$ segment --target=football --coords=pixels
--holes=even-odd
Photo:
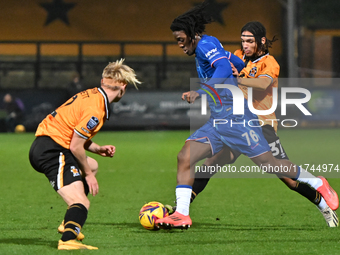
[[[169,215],[168,211],[164,206],[162,203],[157,202],[153,201],[146,204],[142,207],[139,213],[139,220],[141,224],[145,229],[152,230],[158,230],[158,229],[155,225],[155,223],[157,219],[166,217]]]

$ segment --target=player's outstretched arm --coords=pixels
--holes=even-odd
[[[96,154],[98,154],[104,157],[113,157],[116,149],[115,150],[115,146],[111,145],[107,145],[101,146],[97,144],[90,140],[86,142],[84,146],[86,150]]]

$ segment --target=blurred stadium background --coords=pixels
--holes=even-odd
[[[104,0],[32,0],[23,2],[11,1],[0,1],[0,22],[2,30],[0,34],[0,99],[7,93],[11,93],[22,100],[25,106],[25,118],[23,123],[28,131],[34,131],[37,125],[45,116],[71,96],[70,83],[77,76],[84,89],[98,85],[101,77],[101,73],[106,64],[119,58],[125,58],[127,64],[134,68],[142,83],[138,92],[130,88],[126,96],[117,104],[112,105],[115,115],[104,125],[104,129],[150,129],[189,128],[189,107],[180,100],[181,93],[189,89],[189,77],[196,77],[194,58],[189,58],[179,50],[173,39],[169,26],[174,18],[199,2],[194,0],[175,0],[171,1],[137,0],[116,1]],[[249,21],[258,20],[267,27],[267,37],[272,38],[275,34],[279,39],[273,46],[271,54],[275,56],[281,66],[281,78],[311,78],[308,89],[312,91],[312,98],[307,107],[313,113],[313,118],[303,119],[298,109],[292,109],[291,115],[302,120],[300,127],[340,127],[339,107],[336,99],[340,92],[338,84],[340,76],[340,6],[338,0],[257,0],[212,0],[212,11],[217,22],[207,26],[206,33],[218,37],[226,49],[232,52],[240,47],[240,28]],[[2,118],[0,130],[5,131]]]

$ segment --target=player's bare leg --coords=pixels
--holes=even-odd
[[[192,185],[194,180],[195,165],[199,161],[207,157],[211,156],[211,152],[210,145],[208,144],[192,141],[187,141],[180,151],[177,156],[177,185]]]
[[[192,225],[192,222],[189,215],[190,198],[191,196],[192,186],[194,179],[195,166],[197,162],[207,157],[211,156],[211,152],[210,145],[193,141],[188,141],[186,143],[178,154],[177,158],[178,162],[177,176],[176,199],[177,209],[176,207],[176,212],[169,216],[162,219],[158,219],[156,222],[157,226],[164,228],[182,228],[186,229]]]
[[[233,163],[235,158],[232,152],[229,147],[224,147],[221,151],[217,153],[213,156],[205,160],[201,167],[213,166],[217,167],[218,166],[222,167],[227,164],[231,164]],[[216,172],[211,173],[205,172],[197,172],[195,173],[195,177],[191,198],[191,203],[196,198],[197,194],[199,194],[205,188],[208,183],[210,179]]]
[[[91,169],[92,173],[96,176],[97,172],[98,172],[98,162],[94,159],[88,156],[87,157],[87,161]]]
[[[233,163],[235,158],[232,152],[229,147],[225,146],[222,150],[214,155],[214,156],[207,158],[201,166],[202,168],[203,166],[202,172],[196,172],[194,182],[192,187],[192,191],[190,203],[194,202],[193,201],[200,192],[202,192],[208,183],[210,179],[216,172],[209,174],[211,173],[205,172],[203,171],[205,167],[210,166],[221,166],[221,167],[227,164],[231,164]],[[176,206],[166,205],[165,205],[170,215],[176,211]]]
[[[91,171],[94,173],[95,177],[98,171],[98,162],[94,159],[88,156],[87,159],[89,165],[91,169]],[[58,233],[63,234],[65,230],[64,221],[64,219],[59,226],[58,229]],[[80,232],[77,237],[77,240],[81,241],[85,238],[84,234]],[[69,209],[68,207],[67,209]]]

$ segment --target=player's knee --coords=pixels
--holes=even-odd
[[[86,200],[84,200],[82,204],[86,207],[87,210],[89,210],[90,206],[90,202],[88,198],[86,196]]]
[[[74,202],[75,203],[80,203],[84,205],[87,209],[88,211],[90,206],[90,201],[84,193],[83,194],[79,194],[79,195]]]
[[[61,196],[68,206],[78,203],[83,204],[88,210],[90,206],[90,202],[89,200],[85,194],[83,184],[84,183],[80,181],[76,181],[59,189],[57,192]]]
[[[90,157],[87,157],[87,161],[93,174],[96,175],[98,171],[98,162],[94,159]]]
[[[82,204],[87,208],[85,209],[89,210],[90,204],[90,203],[89,199],[85,196],[83,196],[79,197],[79,198],[75,200],[73,204],[78,203]]]
[[[190,154],[186,151],[188,150],[184,148],[178,153],[177,158],[178,164],[182,165],[183,164],[189,164],[190,166]]]
[[[237,157],[234,156],[233,153],[230,153],[230,162],[226,163],[228,164],[232,164],[235,163],[235,162],[237,158]]]

